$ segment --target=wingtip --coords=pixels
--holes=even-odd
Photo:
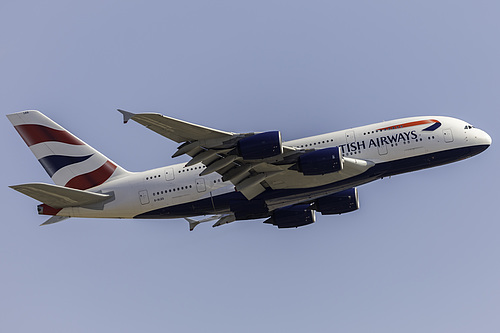
[[[62,216],[52,216],[52,217],[48,219],[48,220],[41,224],[40,225],[40,226],[44,226],[52,224],[59,222],[60,222],[69,218],[70,217]]]
[[[192,219],[185,217],[187,218],[183,218],[189,223],[189,227],[190,231],[193,231],[196,226],[202,222],[200,222]]]
[[[128,122],[135,114],[121,109],[117,109],[117,111],[121,113],[123,116],[123,120],[124,124],[128,123]]]

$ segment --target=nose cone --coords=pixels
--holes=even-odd
[[[492,140],[491,138],[485,131],[479,130],[477,134],[475,135],[477,143],[477,144],[481,145],[490,146],[492,142]]]

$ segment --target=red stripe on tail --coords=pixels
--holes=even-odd
[[[29,147],[36,144],[44,142],[53,141],[76,145],[84,145],[84,143],[68,132],[64,130],[58,130],[47,127],[42,125],[30,124],[25,124],[21,125],[15,126],[15,128],[18,132],[22,138]]]
[[[110,178],[117,166],[108,160],[107,162],[97,169],[91,172],[77,176],[68,181],[64,186],[67,187],[77,189],[84,190],[100,185]]]

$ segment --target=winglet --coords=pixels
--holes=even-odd
[[[43,226],[55,223],[60,222],[69,218],[70,217],[64,216],[53,216],[50,218],[45,222],[40,225],[41,226]]]
[[[123,114],[124,119],[123,120],[124,124],[126,124],[135,114],[124,110],[118,109],[116,110]]]
[[[191,231],[193,231],[196,226],[202,222],[198,221],[195,221],[197,220],[191,219],[186,217],[185,220],[188,221],[189,225],[190,232]]]

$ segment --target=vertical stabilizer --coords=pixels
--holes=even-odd
[[[88,145],[40,112],[35,110],[9,114],[7,117],[56,185],[82,190],[88,189],[102,184],[116,177],[124,175],[128,172]]]

